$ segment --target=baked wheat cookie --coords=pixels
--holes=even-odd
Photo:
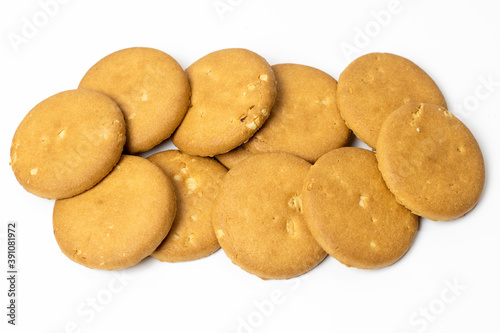
[[[485,182],[485,169],[481,150],[473,135],[465,125],[444,108],[435,105],[420,103],[409,103],[390,114],[382,126],[377,144],[377,156],[379,168],[387,185],[399,202],[418,215],[433,220],[451,220],[462,216],[471,210],[478,202]]]
[[[305,179],[303,191],[303,209],[304,217],[313,236],[326,252],[347,266],[365,269],[375,269],[393,264],[407,252],[417,231],[418,217],[397,202],[394,196],[387,187],[377,167],[377,161],[374,152],[359,148],[348,147],[333,150],[319,158],[309,171]]]
[[[177,199],[177,213],[170,232],[160,246],[152,253],[153,257],[161,261],[171,262],[188,261],[205,257],[217,251],[220,247],[213,230],[210,214],[213,202],[223,178],[228,171],[221,164],[211,158],[190,156],[177,150],[170,150],[157,153],[147,158],[158,166],[168,175],[174,186]]]
[[[12,169],[18,181],[28,192],[44,198],[53,199],[67,198],[78,194],[92,187],[110,172],[120,158],[125,141],[125,123],[121,110],[113,100],[98,92],[87,90],[69,90],[51,96],[34,107],[21,122],[14,135],[10,152]]]
[[[336,95],[337,83],[335,79],[321,70],[309,66],[294,64],[280,64],[272,66],[277,82],[277,93],[276,102],[268,119],[262,128],[243,146],[252,153],[273,152],[285,152],[295,155],[313,163],[322,155],[335,148],[343,146],[349,138],[350,132],[339,112],[336,103]]]
[[[349,64],[339,77],[337,96],[337,101],[340,112],[347,125],[357,137],[371,147],[376,148],[378,134],[384,120],[392,111],[409,102],[420,102],[431,103],[446,107],[445,99],[435,82],[419,67],[408,59],[390,53],[371,53],[360,57]]]
[[[182,151],[191,155],[212,156],[225,153],[235,148],[248,140],[262,125],[268,118],[275,101],[276,93],[276,84],[273,72],[266,60],[257,54],[245,49],[224,49],[209,54],[196,61],[186,70],[192,88],[191,105],[182,122],[172,137],[173,143]]]
[[[129,153],[137,153],[149,150],[169,137],[181,122],[189,106],[190,90],[188,79],[184,71],[174,58],[163,52],[155,49],[142,47],[134,47],[115,52],[103,58],[90,68],[80,82],[79,88],[85,88],[99,91],[113,98],[118,104],[124,113],[127,127],[127,139],[125,150]]]
[[[214,156],[221,163],[228,169],[230,169],[243,160],[249,157],[255,155],[248,151],[244,145],[242,145],[226,153]]]
[[[113,270],[125,268],[136,264],[155,250],[166,236],[172,224],[176,210],[176,200],[173,186],[168,178],[159,167],[141,157],[124,155],[111,173],[93,188],[75,197],[56,201],[53,213],[53,225],[55,237],[62,252],[73,261],[90,268]]]
[[[226,255],[237,265],[246,271],[263,279],[285,279],[298,276],[310,270],[317,265],[325,258],[326,254],[316,242],[309,231],[301,213],[302,208],[301,189],[303,180],[310,167],[309,163],[295,156],[283,153],[265,153],[255,155],[242,161],[232,168],[224,178],[212,210],[212,221],[217,238]]]

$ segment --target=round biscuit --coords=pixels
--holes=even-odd
[[[420,103],[409,103],[390,114],[382,126],[377,144],[377,156],[379,168],[389,189],[393,192],[399,202],[418,215],[433,220],[452,220],[462,216],[474,208],[480,198],[485,180],[485,169],[482,154],[478,144],[470,130],[458,119],[445,109],[436,105]]]
[[[365,149],[348,147],[333,150],[319,158],[309,171],[305,179],[303,191],[303,207],[304,217],[313,236],[326,252],[346,266],[364,269],[375,269],[393,264],[407,252],[414,238],[418,225],[418,217],[397,202],[394,196],[387,187],[377,167],[377,161],[374,153]]]
[[[277,93],[276,102],[268,119],[262,128],[243,146],[252,153],[273,152],[285,152],[302,158],[313,164],[322,155],[331,150],[345,145],[350,135],[350,131],[346,125],[338,110],[336,100],[337,81],[325,72],[312,67],[296,64],[280,64],[272,66],[277,82]]]
[[[285,279],[298,276],[312,269],[324,259],[326,254],[314,239],[309,231],[301,213],[302,209],[301,189],[303,180],[310,167],[309,163],[295,156],[283,153],[262,153],[245,159],[229,170],[223,181],[215,200],[212,212],[212,221],[217,238],[226,255],[237,265],[246,271],[263,279]]]
[[[152,48],[134,47],[117,51],[103,58],[90,68],[81,80],[79,87],[99,91],[113,98],[123,111],[127,127],[127,141],[125,147],[126,152],[135,154],[149,150],[171,136],[174,131],[183,119],[189,105],[190,95],[190,88],[186,73],[173,57],[163,52]]]
[[[28,192],[47,199],[59,199],[74,196],[92,187],[108,174],[119,160],[125,143],[125,124],[122,112],[116,103],[108,97],[98,92],[78,89],[61,92],[46,99],[38,104],[27,114],[18,127],[13,138],[10,152],[12,169],[18,181]]]
[[[275,101],[276,93],[276,84],[273,72],[266,60],[257,54],[245,49],[224,49],[209,54],[196,61],[186,71],[188,75],[192,90],[191,104],[187,113],[181,124],[172,137],[173,143],[182,151],[191,155],[212,156],[225,153],[235,148],[248,140],[262,125],[268,118]]]
[[[70,259],[89,268],[112,270],[122,269],[136,264],[153,252],[166,236],[172,224],[176,210],[176,201],[174,189],[169,179],[159,167],[141,157],[124,155],[111,173],[93,188],[75,197],[55,201],[53,215],[53,225],[55,238],[62,252]]]

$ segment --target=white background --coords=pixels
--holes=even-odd
[[[499,332],[500,276],[498,268],[500,222],[497,214],[500,186],[499,176],[500,90],[500,26],[498,1],[489,0],[399,0],[329,1],[206,0],[202,1],[124,1],[70,0],[48,8],[35,0],[13,1],[1,0],[0,9],[0,140],[1,207],[0,232],[0,332],[394,332]],[[485,157],[487,176],[485,189],[478,207],[462,219],[451,222],[422,221],[415,242],[408,253],[392,267],[371,271],[348,268],[329,257],[319,266],[302,277],[286,281],[263,281],[234,266],[221,250],[207,258],[193,262],[170,264],[148,258],[137,266],[117,273],[87,269],[72,262],[61,253],[53,236],[51,220],[53,202],[30,195],[17,183],[9,166],[9,148],[15,129],[26,113],[41,100],[61,91],[75,88],[88,68],[107,54],[131,46],[154,47],[169,53],[185,68],[202,56],[214,50],[231,47],[244,47],[259,53],[272,64],[291,62],[317,67],[337,78],[353,57],[373,51],[393,52],[413,60],[433,77],[444,93],[451,111],[461,118],[476,136]],[[8,221],[18,221],[18,326],[7,325],[6,230]],[[25,27],[37,23],[36,31]],[[350,54],[343,51],[349,44]]]

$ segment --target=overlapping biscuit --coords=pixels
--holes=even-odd
[[[264,58],[255,53],[245,49],[224,49],[209,54],[196,61],[186,70],[192,89],[191,104],[183,121],[172,137],[172,141],[180,150],[191,155],[212,156],[225,153],[235,148],[248,140],[263,124],[268,118],[275,101],[276,93],[276,84],[274,75],[271,68]]]
[[[305,178],[303,190],[303,209],[304,217],[313,236],[326,252],[347,266],[365,269],[375,269],[393,264],[405,254],[411,245],[418,226],[418,217],[397,202],[394,196],[387,187],[377,167],[377,162],[374,152],[359,148],[347,147],[333,150],[319,158],[309,171]]]
[[[436,105],[420,103],[411,103],[403,106],[389,115],[381,129],[377,145],[377,156],[380,170],[387,185],[401,203],[418,215],[433,220],[451,220],[462,216],[471,210],[478,202],[485,182],[485,169],[482,154],[477,142],[467,127],[447,110]]]
[[[43,198],[56,199],[71,197],[91,188],[110,172],[120,158],[125,141],[125,122],[121,111],[117,104],[108,97],[98,92],[87,90],[69,90],[54,95],[41,102],[32,109],[21,122],[14,135],[10,152],[12,169],[18,181],[27,191]]]
[[[390,53],[370,53],[356,59],[348,65],[339,77],[337,96],[339,110],[347,125],[357,137],[371,147],[376,148],[378,134],[384,120],[392,111],[409,102],[422,102],[435,104],[446,107],[445,99],[435,82],[419,67],[408,59]]]
[[[226,153],[214,156],[221,163],[228,169],[230,169],[243,160],[249,157],[255,155],[250,152],[249,152],[245,146],[246,145],[242,145]]]
[[[171,135],[183,119],[189,105],[190,95],[190,89],[188,79],[184,71],[174,58],[159,50],[141,47],[134,47],[115,52],[103,58],[90,68],[80,82],[79,87],[99,91],[109,96],[115,100],[123,111],[127,127],[127,141],[124,149],[129,153],[137,153],[147,151],[166,139]]]
[[[301,275],[315,267],[329,254],[345,265],[365,269],[376,269],[393,264],[407,252],[417,231],[418,215],[433,220],[453,220],[472,210],[480,198],[485,179],[484,161],[477,142],[469,130],[445,108],[446,102],[435,82],[419,67],[405,58],[387,53],[371,53],[356,59],[342,72],[338,83],[325,72],[305,65],[281,64],[270,67],[262,57],[246,49],[224,49],[209,54],[190,65],[186,74],[172,57],[156,49],[137,47],[117,51],[97,62],[84,76],[78,89],[54,95],[33,108],[21,123],[12,141],[11,164],[18,181],[30,192],[42,197],[56,199],[53,216],[54,234],[61,251],[73,261],[90,268],[113,270],[130,267],[150,255],[161,261],[172,262],[195,260],[212,254],[221,247],[234,264],[263,279],[286,279]],[[147,151],[172,135],[172,142],[182,150],[163,151],[145,159],[121,154],[123,149],[132,154]],[[378,152],[357,148],[341,148],[352,138],[350,130]],[[215,156],[229,171],[213,159],[205,156]]]
[[[170,232],[159,247],[152,253],[153,257],[161,261],[174,262],[194,260],[208,256],[220,248],[212,226],[210,214],[213,202],[223,178],[228,170],[212,158],[192,156],[176,150],[168,150],[151,155],[147,159],[160,167],[170,178],[174,186],[177,199],[177,213]]]
[[[248,272],[265,279],[285,279],[298,276],[310,270],[322,261],[326,254],[316,242],[309,231],[301,213],[302,208],[301,189],[303,180],[310,167],[309,163],[295,156],[283,153],[262,153],[245,159],[229,170],[223,181],[213,206],[212,221],[217,238],[223,250],[232,262]]]
[[[277,94],[276,101],[269,118],[263,126],[244,146],[250,153],[275,152],[283,152],[295,155],[313,163],[322,155],[331,150],[343,146],[347,141],[351,132],[346,125],[337,108],[336,101],[337,82],[333,77],[318,69],[300,64],[280,64],[272,66],[277,82]]]
[[[54,235],[62,252],[70,259],[89,268],[112,270],[125,268],[136,264],[155,250],[166,236],[172,224],[176,210],[176,201],[174,189],[169,179],[159,167],[141,157],[124,155],[111,173],[92,189],[72,198],[57,200],[54,206],[53,219]]]

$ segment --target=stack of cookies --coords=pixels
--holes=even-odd
[[[163,262],[189,261],[209,256],[221,247],[234,264],[263,279],[284,279],[298,276],[314,268],[329,254],[347,266],[374,270],[392,264],[407,252],[418,228],[418,217],[446,221],[461,217],[472,209],[479,200],[485,180],[484,165],[480,149],[471,132],[446,109],[445,99],[434,81],[420,68],[409,60],[392,54],[374,53],[357,58],[340,75],[339,82],[321,70],[299,64],[279,64],[271,66],[259,54],[243,49],[225,49],[205,55],[184,71],[174,58],[159,50],[148,48],[129,48],[107,55],[87,71],[76,90],[64,91],[41,102],[30,111],[18,127],[12,142],[11,163],[16,178],[27,191],[44,198],[56,199],[53,216],[54,235],[63,253],[73,261],[90,268],[113,270],[131,267],[149,255]],[[170,138],[179,150],[163,151],[144,158],[150,149]],[[374,150],[346,146],[352,141],[353,133]]]

